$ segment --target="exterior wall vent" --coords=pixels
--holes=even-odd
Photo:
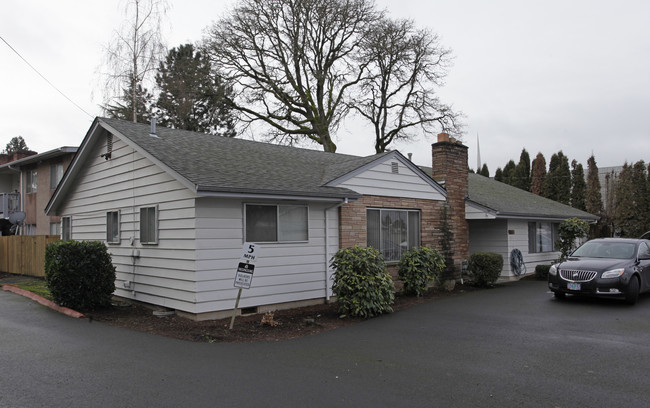
[[[399,172],[399,166],[397,162],[391,162],[391,170],[393,174],[398,174]]]
[[[111,157],[113,148],[113,135],[109,132],[106,137],[106,148],[105,153],[104,153],[99,156],[103,158],[108,161]]]

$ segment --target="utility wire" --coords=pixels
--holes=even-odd
[[[76,107],[92,119],[94,118],[94,116],[85,111],[85,110],[66,95],[60,90],[42,74],[31,64],[15,49],[0,35],[0,39],[20,58],[35,72],[44,80],[54,89],[61,95]]]

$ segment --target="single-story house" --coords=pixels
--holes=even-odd
[[[519,274],[511,268],[510,257],[513,250],[518,249],[524,260],[525,272],[532,273],[536,265],[549,264],[558,259],[561,253],[557,250],[558,230],[561,221],[575,217],[590,223],[598,222],[598,217],[583,211],[477,174],[469,174],[469,195],[466,205],[466,216],[469,226],[469,241],[470,253],[484,251],[500,253],[504,258],[504,268],[501,278],[511,278]]]
[[[586,212],[478,174],[470,173],[468,177],[468,191],[465,215],[469,228],[469,253],[482,252],[492,252],[502,254],[504,261],[501,279],[512,279],[522,274],[533,273],[536,265],[551,263],[559,258],[560,253],[557,249],[558,229],[561,222],[569,218],[575,217],[590,223],[598,222],[598,217]],[[516,250],[521,253],[523,265],[511,267],[511,254]],[[429,172],[431,168],[421,167],[425,172]]]
[[[362,157],[304,149],[132,123],[114,119],[96,118],[47,206],[45,213],[62,217],[62,238],[105,241],[117,270],[116,295],[176,310],[179,314],[195,319],[210,319],[228,316],[234,307],[238,289],[234,287],[234,278],[244,243],[255,243],[258,248],[252,285],[241,294],[240,309],[257,312],[329,301],[332,294],[330,259],[338,249],[355,245],[375,245],[393,265],[407,249],[422,245],[440,248],[441,239],[448,240],[453,250],[453,263],[457,270],[468,256],[467,223],[465,219],[465,198],[467,194],[467,146],[447,141],[432,144],[434,179],[396,151]],[[447,180],[445,189],[433,179]],[[449,233],[441,233],[443,221]]]

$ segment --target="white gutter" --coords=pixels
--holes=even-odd
[[[333,206],[329,207],[324,210],[324,217],[325,255],[325,281],[326,297],[326,301],[329,302],[330,298],[329,273],[329,258],[328,260],[329,252],[329,247],[328,224],[328,211],[339,208],[343,205],[349,203],[348,198],[345,198],[344,201],[337,204]]]

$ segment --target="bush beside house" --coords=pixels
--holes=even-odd
[[[105,245],[98,241],[58,241],[47,245],[45,256],[45,276],[46,282],[55,303],[59,305],[83,311],[91,310],[110,305],[112,295],[115,289],[115,269]]]
[[[339,250],[332,259],[331,266],[335,269],[334,280],[332,288],[338,299],[338,305],[340,313],[356,317],[370,317],[393,311],[392,306],[394,302],[394,284],[391,277],[387,272],[383,257],[377,249],[370,247],[356,246]]]
[[[488,252],[476,252],[469,257],[468,269],[472,274],[474,283],[478,286],[485,287],[494,284],[499,277],[504,263],[503,258],[500,254]]]

